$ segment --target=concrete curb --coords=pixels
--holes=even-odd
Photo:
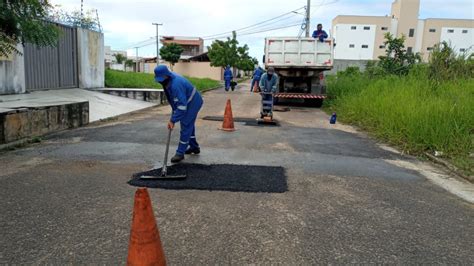
[[[474,177],[463,174],[461,170],[455,166],[448,162],[442,159],[436,157],[426,152],[424,154],[433,162],[439,165],[443,166],[448,169],[455,174],[472,183],[474,183]]]

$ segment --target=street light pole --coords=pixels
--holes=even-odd
[[[153,23],[151,24],[156,26],[156,42],[157,58],[157,67],[159,63],[159,37],[158,30],[159,26],[161,26],[164,24],[160,23]]]
[[[138,48],[140,47],[135,47],[136,51],[136,68],[135,72],[140,72],[138,70],[139,66],[138,57]]]
[[[310,12],[311,0],[307,0],[306,13],[306,32],[305,36],[308,37],[309,37],[310,29]]]

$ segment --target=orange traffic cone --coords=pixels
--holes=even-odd
[[[235,131],[233,118],[231,105],[231,101],[232,100],[228,99],[226,105],[224,116],[223,124],[221,130],[228,131]]]
[[[256,83],[253,88],[253,92],[255,93],[259,93],[260,91],[259,85]]]
[[[132,225],[128,252],[127,265],[166,265],[164,253],[161,244],[160,237],[148,192],[146,188],[138,188],[135,194],[134,208],[132,221]]]

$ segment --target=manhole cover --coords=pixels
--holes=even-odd
[[[176,164],[167,168],[169,174],[176,172],[186,172],[187,178],[183,180],[164,180],[140,179],[141,175],[152,176],[158,176],[161,172],[161,168],[134,174],[128,184],[140,187],[157,188],[179,190],[189,189],[202,190],[210,190],[242,192],[253,192],[282,193],[288,190],[286,174],[283,167],[260,166],[248,165],[218,164],[209,165],[197,164]]]

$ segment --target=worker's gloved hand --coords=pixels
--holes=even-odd
[[[168,129],[170,130],[174,129],[174,123],[170,121],[169,120],[167,127],[168,125]]]

